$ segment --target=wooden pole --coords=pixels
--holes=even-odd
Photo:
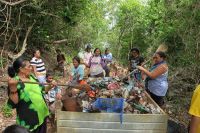
[[[35,84],[48,85],[52,85],[49,83],[41,83],[37,82],[25,81],[17,81],[21,83]],[[73,85],[65,84],[57,84],[57,86],[69,86],[73,87]],[[4,82],[7,83],[9,81],[5,80],[0,80],[0,82]]]
[[[57,86],[71,87],[81,90],[90,91],[91,89],[90,85],[88,84],[79,84],[81,85],[77,84],[78,85],[70,84],[57,84]],[[41,83],[37,82],[23,81],[17,81],[21,83],[35,84],[48,85],[52,85],[49,83]],[[5,80],[0,80],[0,82],[4,82],[6,83],[9,81]]]

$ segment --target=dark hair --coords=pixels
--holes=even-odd
[[[161,51],[159,51],[154,54],[157,54],[162,58],[165,60],[167,57],[165,53]]]
[[[92,49],[91,43],[90,45],[89,43],[86,47],[86,49]]]
[[[60,49],[56,49],[57,54],[58,52],[62,52],[61,51]]]
[[[8,126],[2,133],[30,133],[27,129],[21,126],[17,125],[10,125],[12,126]]]
[[[76,56],[72,59],[75,60],[80,64],[80,58],[77,56]]]
[[[109,51],[109,48],[107,48],[106,47],[105,52]]]
[[[19,71],[19,70],[21,67],[25,67],[26,66],[25,61],[27,60],[25,60],[21,57],[17,58],[13,63],[11,67],[10,65],[8,68],[8,74],[10,77],[14,77]]]
[[[34,57],[36,52],[41,50],[37,49],[34,49],[33,52],[33,57]]]
[[[136,51],[139,55],[140,52],[138,48],[133,48],[132,47],[131,52]]]
[[[100,51],[100,57],[101,55],[101,50],[99,48],[95,48],[94,53],[98,50]]]
[[[51,70],[48,70],[46,76],[46,78],[50,76],[53,76],[54,74],[55,73]]]

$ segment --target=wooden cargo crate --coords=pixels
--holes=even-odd
[[[167,131],[167,123],[168,117],[166,113],[161,109],[161,114],[123,114],[123,122],[121,125],[120,120],[120,114],[116,113],[92,113],[74,112],[70,112],[57,110],[56,114],[57,118],[57,133],[166,133]],[[159,108],[157,104],[152,100],[148,94],[147,93],[148,99],[153,102],[151,103],[153,104]]]

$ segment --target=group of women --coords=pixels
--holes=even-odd
[[[28,61],[20,57],[14,61],[12,66],[8,68],[8,73],[10,77],[8,84],[9,89],[8,93],[9,97],[8,103],[11,108],[16,108],[17,114],[17,124],[21,125],[25,127],[34,133],[46,133],[46,119],[49,114],[48,108],[43,97],[45,93],[49,91],[54,86],[56,86],[56,82],[52,82],[50,86],[43,86],[43,85],[24,83],[28,81],[35,82],[39,82],[33,73],[32,67]],[[153,57],[154,64],[149,71],[142,66],[136,66],[140,71],[147,76],[146,81],[148,83],[147,90],[153,99],[161,106],[164,104],[163,98],[166,94],[168,86],[167,83],[167,76],[168,68],[167,64],[165,60],[167,56],[162,52],[156,52]],[[103,77],[106,66],[105,60],[102,58],[100,49],[96,48],[93,55],[85,62],[85,66],[89,68],[89,76],[94,77]],[[73,60],[72,78],[70,79],[80,84],[85,84],[83,79],[84,73],[84,68],[80,66],[80,57],[74,57]]]
[[[43,86],[42,84],[30,84],[25,82],[38,82],[38,80],[33,73],[33,68],[28,60],[26,60],[22,57],[20,57],[15,60],[12,65],[8,69],[9,80],[8,83],[8,96],[9,94],[8,105],[12,108],[16,108],[17,114],[17,124],[25,127],[31,131],[33,133],[45,133],[46,131],[46,119],[49,115],[49,111],[47,106],[45,102],[44,95],[47,92],[56,85],[56,82],[52,82],[51,85],[47,86]],[[98,50],[98,48],[94,50],[94,55],[89,58],[89,63],[84,65],[90,68],[90,76],[93,77],[103,77],[103,61],[101,57],[101,53],[99,48]],[[77,83],[84,84],[83,75],[84,77],[84,71],[82,67],[80,67],[80,58],[78,57],[74,57],[73,59],[73,63],[74,67],[72,70],[72,80],[76,81]]]

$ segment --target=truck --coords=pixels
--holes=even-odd
[[[156,114],[123,114],[123,121],[124,122],[120,123],[120,114],[116,113],[95,113],[75,112],[61,111],[61,109],[57,109],[56,114],[57,124],[56,122],[57,129],[57,133],[165,133],[167,132],[167,128],[168,116],[152,99],[148,94],[149,93],[145,92],[149,101],[150,102],[160,110],[160,113]]]

